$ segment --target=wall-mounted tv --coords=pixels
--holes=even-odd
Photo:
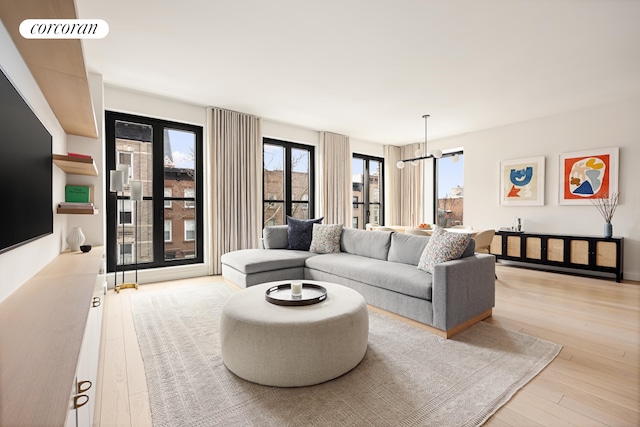
[[[0,135],[0,203],[2,214],[2,226],[0,230],[0,254],[49,234],[53,233],[52,178],[52,136],[22,97],[1,69],[0,72]]]

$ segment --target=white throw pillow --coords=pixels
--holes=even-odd
[[[313,224],[312,235],[312,239],[309,251],[316,253],[335,253],[340,252],[340,242],[343,225],[341,224]]]
[[[449,232],[442,228],[438,227],[433,233],[426,246],[420,258],[417,268],[433,274],[435,264],[437,264],[460,258],[471,241],[472,235],[468,233]]]

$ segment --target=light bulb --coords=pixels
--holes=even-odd
[[[396,165],[398,169],[403,169],[405,167],[405,163],[402,161],[398,161]]]
[[[459,156],[457,153],[453,155],[451,159],[452,162],[455,163],[459,161]]]
[[[421,149],[417,149],[416,151],[415,149],[415,157],[421,157],[422,155],[422,151]]]
[[[419,162],[418,160],[414,160],[410,163],[414,166],[416,166],[420,163]]]
[[[443,153],[442,152],[441,150],[437,149],[432,152],[433,157],[437,159],[441,158]]]

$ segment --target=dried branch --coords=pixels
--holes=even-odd
[[[592,204],[596,207],[606,222],[610,223],[612,219],[616,209],[618,205],[620,193],[612,193],[611,196],[607,195],[597,198],[589,199]]]

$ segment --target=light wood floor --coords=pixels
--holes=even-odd
[[[618,282],[551,273],[497,265],[496,304],[492,317],[485,322],[522,332],[561,344],[563,348],[559,356],[544,370],[520,391],[484,425],[493,427],[512,426],[640,426],[640,282]],[[140,286],[140,290],[126,289],[117,294],[111,290],[105,300],[105,312],[98,383],[95,424],[103,426],[151,426],[148,395],[142,362],[132,321],[129,298],[130,293],[152,291],[162,288],[221,281],[221,277],[203,277],[193,279]]]

